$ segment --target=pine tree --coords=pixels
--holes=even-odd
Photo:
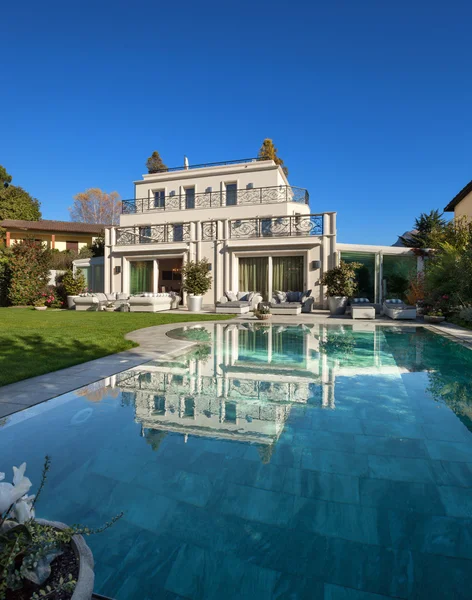
[[[149,174],[167,171],[168,167],[164,164],[160,156],[158,151],[154,151],[151,156],[147,160],[146,165]]]
[[[445,230],[446,222],[442,214],[437,210],[433,210],[428,213],[423,213],[415,220],[414,231],[405,236],[400,236],[400,240],[406,247],[419,248],[433,248],[437,246]]]
[[[266,138],[263,143],[259,151],[258,158],[262,160],[272,160],[281,167],[285,175],[288,176],[288,168],[284,164],[283,160],[277,156],[277,148],[275,148],[274,144],[272,139]]]

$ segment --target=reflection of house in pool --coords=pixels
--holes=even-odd
[[[214,344],[206,346],[208,352],[191,352],[168,361],[158,360],[146,365],[119,383],[124,401],[135,404],[136,421],[141,423],[144,431],[163,431],[268,444],[276,442],[284,427],[293,405],[311,404],[326,409],[335,409],[335,376],[347,377],[373,373],[398,374],[412,369],[396,364],[383,331],[372,326],[360,325],[353,328],[316,325],[311,327],[270,325],[248,328],[247,324],[216,324],[206,325]],[[185,331],[194,331],[195,325],[179,329],[179,337],[185,337]],[[349,343],[340,344],[340,339]],[[331,344],[328,353],[325,348]]]

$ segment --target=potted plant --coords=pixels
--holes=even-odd
[[[114,302],[110,301],[109,301],[105,304],[104,309],[105,311],[110,312],[114,312],[116,309]]]
[[[17,468],[13,467],[13,483],[2,482],[6,475],[0,472],[0,598],[30,599],[35,600],[60,598],[64,600],[91,600],[94,586],[93,555],[84,540],[83,536],[103,531],[115,523],[123,514],[118,515],[103,527],[95,530],[79,526],[70,527],[58,522],[35,519],[35,505],[42,491],[50,465],[50,458],[46,457],[39,489],[36,496],[27,496],[33,483],[25,476],[26,462]]]
[[[441,309],[429,309],[424,315],[424,319],[425,323],[439,323],[445,320],[445,317]]]
[[[68,269],[61,278],[60,285],[63,290],[63,295],[65,295],[67,299],[67,308],[72,309],[75,307],[74,298],[86,290],[86,281],[84,275],[80,269],[76,269],[75,276],[72,269]]]
[[[209,266],[208,259],[203,259],[199,261],[190,261],[182,266],[182,289],[189,294],[187,301],[188,310],[194,312],[200,312],[202,308],[203,295],[211,288],[212,281]]]
[[[344,314],[345,312],[348,299],[353,296],[357,288],[357,284],[355,280],[356,270],[362,265],[359,263],[348,263],[341,261],[339,265],[325,272],[320,280],[320,284],[326,287],[325,295],[327,295],[330,314],[335,315]]]
[[[271,309],[269,304],[260,303],[254,313],[257,319],[262,320],[268,320],[270,319],[272,315],[271,313]]]
[[[34,309],[39,311],[43,311],[47,310],[46,301],[46,296],[47,295],[43,294],[34,302]]]

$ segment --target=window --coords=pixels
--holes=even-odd
[[[191,188],[186,188],[185,191],[185,205],[186,209],[194,209],[195,207],[195,188],[193,187]]]
[[[173,227],[173,241],[183,241],[183,224],[175,224]]]
[[[192,397],[188,397],[184,399],[184,414],[183,416],[187,418],[194,418],[195,416],[195,401]]]
[[[79,244],[78,241],[66,241],[66,250],[70,250],[73,251],[78,252],[79,248]],[[36,240],[39,242],[40,242],[40,240]]]
[[[152,242],[151,237],[151,227],[149,226],[142,226],[144,227],[139,227],[139,243],[150,243]]]
[[[261,222],[261,232],[262,236],[271,236],[272,234],[272,219],[268,218],[270,219],[262,219]]]
[[[154,193],[154,208],[160,208],[164,209],[165,207],[165,190],[159,190],[155,192]]]
[[[231,184],[226,184],[226,205],[229,206],[237,205],[237,184],[235,183],[229,183]]]
[[[165,414],[166,396],[156,395],[154,397],[154,412],[160,415],[164,415]]]

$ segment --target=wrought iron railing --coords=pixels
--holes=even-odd
[[[232,220],[229,225],[229,237],[235,239],[244,239],[274,237],[323,236],[323,214],[313,214],[311,215],[303,215],[259,218]]]
[[[190,241],[191,237],[190,223],[177,223],[173,224],[164,224],[147,226],[123,227],[116,229],[116,245],[154,244],[158,243],[181,242]]]
[[[157,172],[172,172],[184,170],[188,170],[201,168],[205,168],[219,166],[223,166],[255,162],[268,159],[262,158],[248,158],[244,159],[240,159],[228,161],[223,161],[219,162],[198,164],[185,166],[186,165],[175,167],[159,169]]]
[[[229,220],[229,238],[238,239],[317,236],[323,235],[323,214],[312,214],[310,215],[302,215]],[[195,224],[195,228],[200,228],[200,236],[192,235],[191,223],[161,224],[157,225],[122,227],[116,228],[116,245],[150,244],[195,241],[199,238],[203,241],[211,241],[219,239],[217,221],[207,221]]]
[[[187,209],[216,208],[228,206],[232,206],[294,202],[309,205],[309,194],[306,189],[290,186],[267,187],[233,190],[209,191],[197,193],[188,198],[184,195],[170,195],[165,197],[143,198],[122,201],[122,214],[131,214],[151,212],[173,211]]]

